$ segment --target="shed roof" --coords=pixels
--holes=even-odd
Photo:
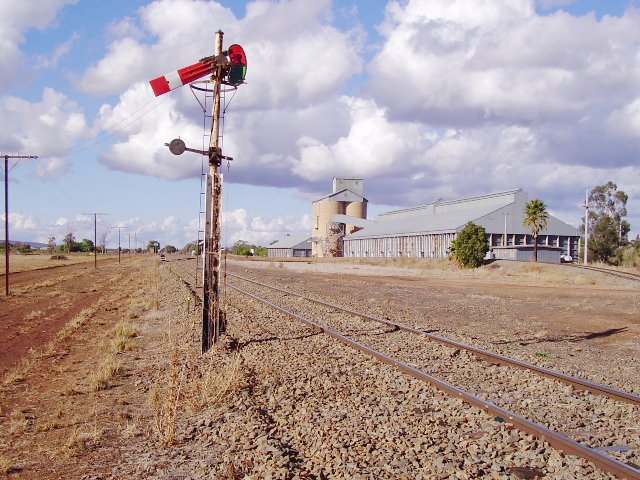
[[[326,195],[316,200],[311,203],[315,203],[323,200],[338,201],[345,201],[352,202],[356,201],[363,202],[369,202],[366,198],[359,194],[349,189],[344,189],[327,195]]]
[[[449,201],[437,200],[430,204],[414,208],[398,210],[378,217],[379,221],[374,224],[345,237],[345,240],[351,239],[420,234],[454,233],[461,230],[470,221],[484,227],[487,233],[500,234],[506,230],[508,234],[531,234],[530,230],[523,225],[525,205],[527,201],[527,194],[520,189],[516,189],[503,192]],[[580,231],[549,214],[547,229],[540,233],[552,235],[580,236]]]
[[[496,206],[488,206],[459,211],[390,219],[378,222],[346,237],[350,239],[405,234],[452,232],[464,227],[469,221],[473,221],[490,213],[496,210]]]
[[[299,246],[303,249],[302,243],[309,242],[308,250],[312,247],[310,242],[311,238],[310,236],[287,236],[266,248],[271,249],[291,249],[295,248]]]

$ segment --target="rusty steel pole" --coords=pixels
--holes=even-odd
[[[220,145],[220,133],[221,87],[224,71],[229,62],[223,54],[223,32],[219,29],[216,33],[215,58],[215,65],[212,77],[214,83],[212,123],[208,155],[210,168],[208,183],[211,187],[206,189],[211,192],[207,196],[207,221],[205,239],[205,254],[203,284],[204,293],[203,310],[202,353],[208,351],[211,346],[219,341],[222,328],[219,293],[220,289],[220,247],[222,183],[222,175],[219,169],[221,164],[222,156]]]

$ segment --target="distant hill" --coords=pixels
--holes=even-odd
[[[29,245],[34,249],[46,248],[48,245],[45,243],[41,243],[39,242],[27,241],[11,240],[10,239],[9,244],[13,246],[25,245]],[[3,238],[0,242],[0,243],[4,244],[4,240]]]

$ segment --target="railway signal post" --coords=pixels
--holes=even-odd
[[[222,154],[220,124],[221,98],[222,85],[228,85],[234,89],[244,82],[247,64],[245,52],[238,44],[231,45],[227,51],[223,50],[223,32],[218,30],[215,37],[215,52],[213,56],[202,59],[197,63],[150,81],[153,91],[158,96],[211,73],[213,101],[212,124],[208,151],[187,148],[182,139],[174,139],[167,145],[173,154],[178,155],[188,151],[208,156],[209,170],[207,177],[207,184],[205,215],[204,257],[202,329],[202,353],[208,351],[214,343],[218,342],[224,327],[224,318],[220,308],[220,244],[222,205],[222,191],[223,177],[219,169],[223,159],[232,160]]]

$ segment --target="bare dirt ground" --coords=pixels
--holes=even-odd
[[[256,448],[253,461],[260,462],[260,448],[245,445],[224,451],[217,440],[197,444],[201,430],[211,439],[236,417],[248,414],[232,407],[240,390],[250,395],[259,366],[248,368],[222,344],[209,355],[200,355],[200,316],[193,299],[180,280],[185,262],[173,259],[162,265],[155,257],[135,256],[98,265],[77,265],[12,275],[12,296],[0,299],[0,318],[4,334],[0,340],[0,476],[28,479],[83,478],[245,478],[233,460],[233,452]],[[229,261],[229,270],[298,286],[315,295],[378,315],[411,323],[484,347],[639,393],[640,287],[631,281],[606,278],[597,273],[522,264],[501,264],[471,272],[460,272],[445,264],[403,265],[342,262],[267,262]],[[246,341],[266,350],[269,342],[251,340],[251,331],[242,331]],[[299,478],[326,478],[312,475]],[[265,318],[252,318],[260,324]]]

